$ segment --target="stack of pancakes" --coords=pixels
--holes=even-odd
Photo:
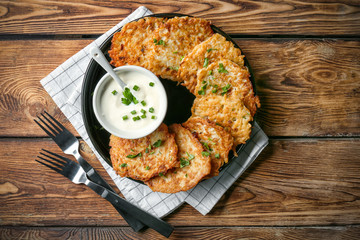
[[[250,74],[244,63],[244,57],[239,49],[221,35],[213,32],[210,22],[203,19],[190,17],[175,17],[170,19],[150,17],[146,17],[137,21],[128,23],[113,37],[110,51],[111,63],[116,67],[124,65],[135,65],[143,67],[151,71],[159,77],[180,83],[196,96],[191,110],[193,115],[183,124],[171,124],[168,128],[164,123],[153,133],[143,138],[133,140],[120,138],[112,135],[110,139],[110,154],[113,167],[120,176],[143,181],[154,191],[173,193],[192,189],[200,180],[219,175],[219,168],[228,161],[229,150],[234,150],[237,145],[245,143],[250,137],[252,120],[256,111],[260,106],[259,98],[254,94],[253,87],[249,78]]]

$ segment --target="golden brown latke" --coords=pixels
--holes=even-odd
[[[244,104],[238,96],[229,94],[221,95],[212,95],[206,95],[195,99],[192,108],[192,116],[196,116],[210,120],[221,126],[234,137],[234,147],[240,144],[243,144],[250,138],[252,117],[249,110],[245,106]]]
[[[203,95],[214,94],[218,95],[229,94],[236,95],[244,102],[246,107],[250,110],[252,117],[256,113],[257,107],[260,107],[260,102],[258,96],[254,96],[253,86],[249,78],[250,74],[246,67],[241,67],[237,64],[229,60],[225,59],[220,59],[215,61],[206,68],[202,69],[198,71],[197,82],[195,92],[196,97],[199,97]]]
[[[211,161],[209,156],[205,156],[202,154],[203,148],[200,142],[192,135],[190,131],[178,124],[174,124],[169,127],[171,132],[175,133],[175,140],[178,147],[178,157],[180,160],[180,166],[161,175],[153,178],[146,182],[145,183],[154,191],[168,193],[175,193],[181,191],[186,191],[192,188],[198,184],[198,182],[210,173],[211,165]]]
[[[240,66],[244,66],[244,57],[241,53],[240,49],[236,48],[232,42],[226,40],[226,38],[221,35],[216,33],[206,40],[195,47],[192,52],[185,56],[183,60],[180,65],[178,73],[178,78],[183,81],[183,85],[189,89],[189,91],[195,94],[195,88],[197,81],[197,77],[198,71],[209,65],[213,62],[218,60],[221,58],[228,59],[232,61]]]
[[[120,32],[115,33],[112,39],[112,44],[109,53],[110,58],[112,59],[110,63],[116,67],[126,65],[135,65],[143,67],[149,69],[150,65],[149,56],[153,54],[153,34],[154,30],[163,25],[164,18],[146,17],[137,21],[131,22],[123,26]]]
[[[150,62],[150,70],[162,78],[169,79],[175,81],[180,81],[177,78],[177,71],[184,56],[192,51],[194,47],[205,40],[213,34],[209,21],[203,19],[190,17],[175,17],[170,19],[163,25],[154,31],[153,38],[154,51],[151,55]]]
[[[232,148],[233,144],[233,137],[220,126],[217,125],[209,120],[198,117],[190,117],[186,122],[181,124],[186,128],[200,141],[204,148],[204,150],[210,154],[211,162],[211,173],[205,178],[210,178],[219,174],[219,169],[223,164],[228,162],[228,156],[229,152]]]
[[[111,135],[110,138],[110,156],[114,170],[122,177],[129,177],[137,180],[146,181],[160,173],[165,173],[170,169],[178,165],[179,164],[177,157],[178,148],[175,142],[175,135],[168,132],[168,128],[164,123],[159,128],[148,136],[138,139],[124,139]]]

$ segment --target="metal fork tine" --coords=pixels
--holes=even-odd
[[[46,119],[49,124],[51,124],[51,126],[45,123],[45,121],[40,118],[39,118],[42,122],[46,124],[48,128],[54,132],[54,134],[57,134],[61,132],[61,128],[60,130],[59,127],[54,124],[49,118],[42,113],[40,114],[42,115],[44,119]],[[51,127],[52,125],[52,129]]]
[[[47,162],[48,163],[53,165],[61,169],[63,169],[65,164],[63,162],[59,162],[47,155],[42,153],[39,153],[46,157],[51,158],[49,159],[45,158],[41,156],[39,156],[37,157]],[[53,160],[57,162],[50,161]]]
[[[55,136],[58,135],[58,132],[46,122],[40,117],[38,115],[38,119],[53,133],[51,134]],[[45,116],[41,113],[41,114],[43,117]]]
[[[63,130],[65,130],[65,127],[57,120],[46,111],[44,109],[45,114],[51,118],[57,125],[59,127]]]
[[[62,171],[57,168],[54,167],[48,164],[43,162],[36,159],[34,160],[41,164],[51,169],[52,169],[57,172],[61,174]],[[46,161],[48,161],[43,158],[39,156],[38,155],[39,158],[44,160]]]
[[[43,126],[37,121],[34,119],[35,123],[45,131],[51,138],[55,138],[55,136]],[[39,119],[41,120],[40,117]]]
[[[52,158],[54,157],[48,156],[48,157],[59,162],[62,162],[64,165],[65,163],[60,160],[61,159],[65,161],[66,163],[70,163],[68,162],[72,161],[67,158],[57,154],[49,151],[45,149],[41,149],[44,151],[58,158],[58,159]],[[42,153],[40,154],[42,154],[46,156],[47,156],[46,154]]]

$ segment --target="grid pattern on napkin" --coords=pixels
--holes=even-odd
[[[184,202],[188,203],[204,215],[211,211],[211,210],[226,191],[253,162],[268,142],[268,138],[255,122],[253,132],[251,138],[242,151],[238,158],[232,160],[223,171],[221,171],[220,175],[202,182],[192,189],[186,192],[181,192],[174,194],[169,194],[154,192],[145,185],[138,183],[127,178],[122,178],[118,176],[112,168],[97,152],[90,140],[85,128],[81,112],[81,89],[86,69],[91,59],[89,52],[90,48],[94,45],[100,46],[108,37],[125,24],[130,21],[153,13],[143,6],[137,9],[125,19],[62,64],[40,82],[83,139],[90,147],[115,183],[127,200],[139,206],[145,210],[159,217],[165,216],[172,212]]]

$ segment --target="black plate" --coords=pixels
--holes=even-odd
[[[100,124],[97,120],[93,110],[92,101],[92,94],[98,82],[101,78],[106,73],[98,63],[92,59],[91,60],[85,73],[81,96],[82,114],[85,127],[91,141],[95,148],[104,160],[111,166],[112,166],[109,153],[109,139],[110,135],[106,130],[102,128]],[[173,123],[184,123],[191,115],[191,107],[195,97],[184,87],[170,80],[160,79],[164,86],[168,97],[168,110],[164,120],[165,124],[169,125]],[[114,35],[110,35],[104,42],[100,47],[100,48],[110,62],[110,58],[108,55],[111,45],[111,40]],[[214,25],[211,25],[213,31],[222,35],[229,41],[231,41],[236,47],[240,49],[230,36]],[[176,16],[181,17],[190,15],[176,14],[152,14],[145,17],[157,17],[172,18]],[[252,73],[250,77],[255,93],[256,93],[255,84]],[[246,65],[251,73],[251,69],[245,56],[244,60]],[[237,146],[237,152],[239,153],[244,145]],[[233,157],[232,153],[229,154],[229,163]]]

